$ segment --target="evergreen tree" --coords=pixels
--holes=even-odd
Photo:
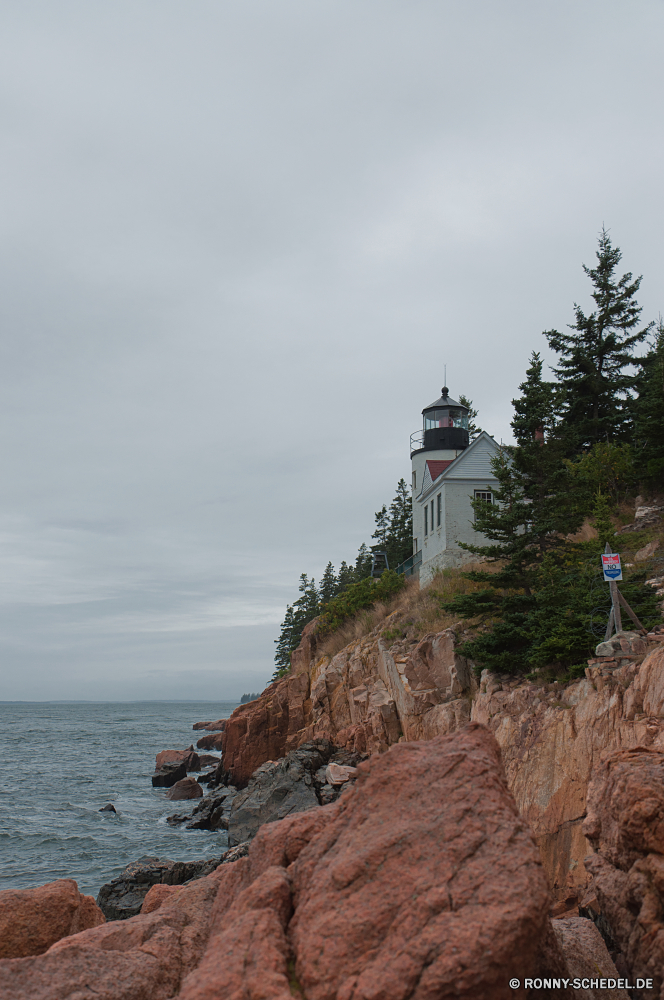
[[[372,555],[366,544],[363,542],[358,551],[355,564],[355,568],[356,582],[371,576],[372,560]]]
[[[493,543],[485,545],[461,543],[463,547],[501,565],[496,573],[475,572],[472,578],[495,587],[518,587],[530,594],[537,577],[537,568],[548,550],[560,546],[560,535],[570,532],[580,525],[584,515],[569,487],[569,476],[563,460],[562,446],[555,434],[556,387],[542,379],[542,362],[538,352],[533,352],[525,380],[520,386],[522,395],[512,402],[516,412],[511,425],[518,445],[510,450],[503,449],[493,461],[494,474],[499,484],[495,492],[496,504],[473,499],[476,529]]]
[[[612,548],[615,538],[615,529],[610,517],[611,506],[608,497],[600,492],[598,492],[595,498],[593,511],[594,525],[598,533],[598,540],[601,551],[604,551],[607,542]]]
[[[654,488],[661,488],[664,481],[664,321],[660,316],[649,351],[640,361],[640,370],[636,380],[638,397],[634,405],[638,471],[648,485]]]
[[[299,645],[304,627],[348,589],[364,581],[373,584],[378,581],[371,581],[372,551],[364,542],[359,548],[354,567],[342,561],[337,577],[332,563],[328,562],[318,590],[313,579],[309,580],[306,573],[301,574],[299,588],[301,597],[288,607],[276,645],[275,662],[277,666],[275,677],[282,676],[290,667],[291,652]],[[385,504],[376,515],[376,531],[373,536],[378,541],[373,550],[387,552],[389,565],[393,568],[412,553],[412,510],[409,490],[403,477],[397,485],[396,494],[389,508]],[[371,595],[383,593],[366,587],[353,593],[353,597],[346,602],[350,607],[363,600],[369,602],[361,606],[369,606],[376,597]],[[399,576],[395,584],[393,572],[384,584],[385,594],[390,589],[401,585]]]
[[[317,615],[319,606],[319,597],[314,578],[309,579],[306,573],[302,573],[300,577],[299,591],[302,596],[294,603],[294,611],[293,628],[295,633],[297,633],[298,643],[304,626],[310,622]]]
[[[293,636],[293,607],[288,604],[284,620],[282,623],[279,637],[275,642],[276,646],[275,655],[275,662],[277,669],[272,678],[274,680],[283,675],[290,667],[291,657],[291,653],[294,647],[292,642]]]
[[[340,567],[337,579],[337,594],[342,592],[351,584],[357,582],[357,578],[355,568],[342,561]]]
[[[386,547],[390,568],[394,569],[412,555],[413,547],[412,532],[412,500],[410,490],[402,477],[398,482],[396,492],[389,509],[389,530],[386,542]]]
[[[481,432],[481,428],[474,422],[478,416],[478,410],[473,407],[473,402],[469,398],[462,394],[459,394],[459,401],[462,405],[467,407],[469,411],[468,415],[469,427],[468,427],[470,439],[472,442]]]
[[[512,423],[517,445],[501,451],[492,463],[498,483],[493,504],[480,499],[473,501],[476,529],[489,540],[489,544],[462,545],[470,551],[486,557],[496,566],[496,572],[474,571],[464,575],[485,588],[444,603],[445,608],[465,618],[490,618],[493,630],[463,647],[466,654],[485,665],[512,672],[536,665],[543,649],[541,629],[555,630],[571,593],[569,580],[576,579],[568,566],[574,546],[565,541],[565,535],[580,526],[584,512],[571,490],[561,442],[556,434],[556,387],[542,379],[542,361],[536,352],[531,358],[526,380],[520,385],[521,395],[514,403],[515,413]],[[549,643],[546,655],[575,658],[589,644],[581,618],[568,622],[571,631],[558,633],[557,645]]]
[[[572,454],[601,440],[625,439],[630,429],[630,390],[634,385],[636,377],[625,370],[635,363],[634,350],[647,336],[653,324],[637,329],[642,311],[635,298],[642,279],[627,273],[617,279],[615,272],[622,256],[620,249],[613,246],[606,230],[601,229],[596,268],[582,267],[593,284],[592,296],[596,305],[596,310],[588,315],[575,303],[575,323],[568,326],[572,333],[562,333],[556,330],[544,331],[549,344],[559,355],[559,364],[555,371],[564,394],[562,422],[567,435],[568,453]]]
[[[371,547],[373,551],[378,551],[385,552],[387,546],[390,529],[390,520],[386,505],[383,505],[380,511],[375,513],[376,529],[371,538],[376,539],[376,544]]]
[[[321,579],[318,595],[320,604],[325,604],[337,594],[338,590],[338,581],[332,563],[328,562],[327,566]]]

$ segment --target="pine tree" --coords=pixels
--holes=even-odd
[[[276,647],[274,660],[277,667],[272,679],[274,680],[281,676],[290,668],[291,658],[293,631],[293,607],[288,604],[284,620],[282,623],[279,638],[275,641]]]
[[[472,578],[495,587],[518,587],[530,594],[537,578],[537,568],[547,551],[560,546],[560,536],[576,529],[584,517],[570,486],[570,478],[563,460],[562,444],[556,435],[556,417],[557,387],[542,378],[542,362],[539,354],[533,351],[525,381],[519,386],[522,395],[513,402],[515,413],[512,424],[517,446],[509,450],[503,449],[492,464],[499,485],[495,492],[496,504],[489,504],[482,500],[472,500],[476,529],[494,544],[462,546],[501,564],[497,573],[476,572]]]
[[[639,472],[648,486],[660,489],[664,483],[664,320],[660,316],[649,351],[640,361],[640,370],[636,380],[638,397],[634,404],[635,424],[635,439],[637,446],[637,460]]]
[[[371,576],[372,560],[372,555],[366,544],[363,542],[358,551],[355,564],[355,568],[356,582]]]
[[[373,551],[378,551],[385,552],[387,546],[390,529],[390,520],[386,505],[383,505],[380,511],[375,513],[376,529],[371,538],[376,539],[376,544],[371,547]]]
[[[614,274],[622,256],[620,249],[613,246],[607,230],[601,229],[596,268],[582,267],[593,284],[592,296],[597,307],[594,312],[587,314],[575,303],[575,322],[569,326],[573,333],[562,333],[556,330],[544,331],[549,344],[560,356],[558,367],[554,369],[564,392],[563,427],[567,434],[568,453],[572,454],[601,440],[626,439],[630,430],[630,390],[634,385],[636,377],[625,370],[634,364],[634,348],[648,336],[652,323],[638,330],[641,311],[635,297],[642,279],[627,273],[618,279]]]
[[[321,579],[318,595],[320,604],[325,604],[335,596],[338,591],[338,581],[332,563],[328,562],[327,566]]]
[[[615,529],[610,517],[611,505],[607,496],[598,491],[595,499],[593,513],[594,525],[598,535],[599,548],[603,551],[607,543],[612,547],[615,539]]]
[[[502,449],[492,464],[499,485],[494,492],[496,503],[473,500],[476,529],[488,539],[488,543],[462,546],[494,563],[496,572],[472,571],[464,575],[485,588],[443,603],[444,608],[465,618],[488,617],[493,621],[492,631],[463,646],[465,654],[483,664],[512,673],[537,664],[542,646],[542,629],[555,629],[567,612],[559,607],[572,595],[566,561],[573,546],[564,537],[580,526],[584,512],[569,488],[569,476],[563,458],[563,447],[556,433],[556,387],[542,379],[542,360],[534,353],[521,388],[521,396],[514,401],[515,413],[512,425],[517,443],[515,447]],[[584,623],[576,619],[557,638],[558,646],[551,640],[546,655],[575,658],[588,644]]]
[[[302,573],[300,577],[299,591],[302,596],[294,603],[294,631],[300,630],[300,634],[305,625],[313,619],[318,614],[319,600],[318,593],[314,578],[309,579],[306,573]]]
[[[396,492],[389,509],[389,529],[386,546],[390,567],[394,569],[412,555],[413,547],[412,532],[412,500],[410,490],[402,477],[398,482]]]
[[[469,427],[468,426],[470,440],[473,441],[481,432],[481,428],[474,422],[478,416],[478,410],[473,407],[473,402],[469,398],[462,394],[459,394],[459,401],[462,405],[467,407],[469,411],[468,415]]]
[[[340,567],[337,579],[337,594],[342,592],[351,584],[357,582],[357,577],[355,569],[353,566],[349,566],[345,561],[341,561]]]

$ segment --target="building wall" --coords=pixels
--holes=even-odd
[[[434,503],[438,492],[442,492],[443,512],[443,526],[427,536],[423,546],[423,559],[419,576],[421,586],[427,584],[439,569],[458,568],[477,559],[474,555],[459,547],[458,542],[481,545],[489,543],[487,538],[474,529],[474,512],[470,502],[475,490],[495,489],[496,481],[484,478],[476,480],[451,480],[444,483],[439,490],[435,490],[427,499],[429,505],[433,497]],[[418,504],[423,519],[423,504]]]
[[[422,490],[427,460],[454,460],[460,452],[452,450],[439,450],[437,451],[423,451],[415,454],[412,459],[412,470],[416,475],[416,487],[412,494],[413,518],[413,538],[418,540],[418,549],[422,549],[424,540],[424,520],[423,507],[418,498]]]

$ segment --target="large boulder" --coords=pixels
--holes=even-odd
[[[639,632],[631,631],[622,631],[615,634],[609,639],[598,644],[595,650],[595,657],[610,657],[614,658],[643,656],[648,650],[648,645]]]
[[[227,719],[221,719],[216,721],[204,721],[193,724],[192,729],[195,730],[206,730],[209,732],[217,732],[215,731],[223,732]]]
[[[202,737],[198,740],[196,745],[198,749],[209,750],[221,750],[223,743],[223,732],[214,732]]]
[[[612,982],[605,988],[576,988],[574,994],[576,1000],[630,1000],[627,990],[617,986],[617,982],[624,979],[617,970],[600,933],[592,921],[578,916],[571,916],[553,920],[553,929],[564,958],[568,976],[572,979],[589,980],[604,979],[607,983]]]
[[[156,755],[156,770],[159,771],[167,764],[184,763],[187,772],[197,772],[201,770],[201,762],[198,754],[191,749],[183,750],[177,750],[172,749],[162,751]]]
[[[599,766],[589,789],[587,817],[582,827],[595,852],[584,863],[592,878],[592,889],[597,901],[599,924],[615,944],[617,966],[635,978],[654,979],[654,990],[647,995],[659,996],[664,982],[664,753],[642,746],[610,753]]]
[[[236,795],[231,810],[229,825],[229,844],[233,845],[251,839],[263,824],[334,801],[346,783],[351,782],[357,774],[355,766],[363,756],[340,749],[326,739],[319,739],[304,744],[281,760],[267,762],[255,771],[247,787]]]
[[[177,862],[170,859],[146,856],[126,866],[122,873],[110,882],[102,886],[97,897],[97,904],[100,910],[108,921],[126,920],[137,915],[140,911],[149,889],[156,884],[178,886],[191,880],[201,878],[211,873],[222,862],[224,855],[216,858],[189,862]]]
[[[360,764],[358,780],[335,803],[262,826],[245,857],[217,868],[210,875],[171,891],[155,890],[149,911],[121,924],[95,928],[58,943],[46,955],[0,963],[0,1000],[55,1000],[91,994],[98,1000],[217,1000],[291,1000],[294,994],[313,1000],[510,1000],[527,994],[510,988],[509,979],[559,974],[565,967],[548,918],[549,897],[536,847],[507,790],[495,739],[480,726],[471,726],[456,735],[413,744],[401,744]],[[555,993],[556,1000],[569,996],[562,988]]]
[[[208,767],[219,766],[221,758],[212,754],[200,754],[199,757],[200,769]]]
[[[231,809],[234,798],[237,793],[235,789],[231,787],[216,790],[211,794],[207,796],[195,807],[190,815],[175,815],[167,817],[167,823],[172,826],[178,826],[186,823],[186,829],[198,829],[214,831],[221,829],[228,830]]]
[[[187,769],[185,761],[166,763],[152,775],[152,783],[153,787],[163,787],[170,788],[177,782],[187,777]]]
[[[203,797],[203,790],[200,784],[193,778],[187,777],[175,783],[166,793],[167,798],[174,801],[194,799]]]
[[[92,897],[80,894],[76,881],[69,879],[61,879],[39,887],[19,890],[11,889],[0,891],[0,958],[8,959],[41,954],[47,951],[57,940],[104,923],[106,919]]]

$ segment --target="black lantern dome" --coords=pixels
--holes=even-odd
[[[450,398],[448,389],[445,385],[441,390],[442,394],[440,398],[423,409],[423,450],[452,450],[461,451],[469,446],[469,409],[465,405]]]

